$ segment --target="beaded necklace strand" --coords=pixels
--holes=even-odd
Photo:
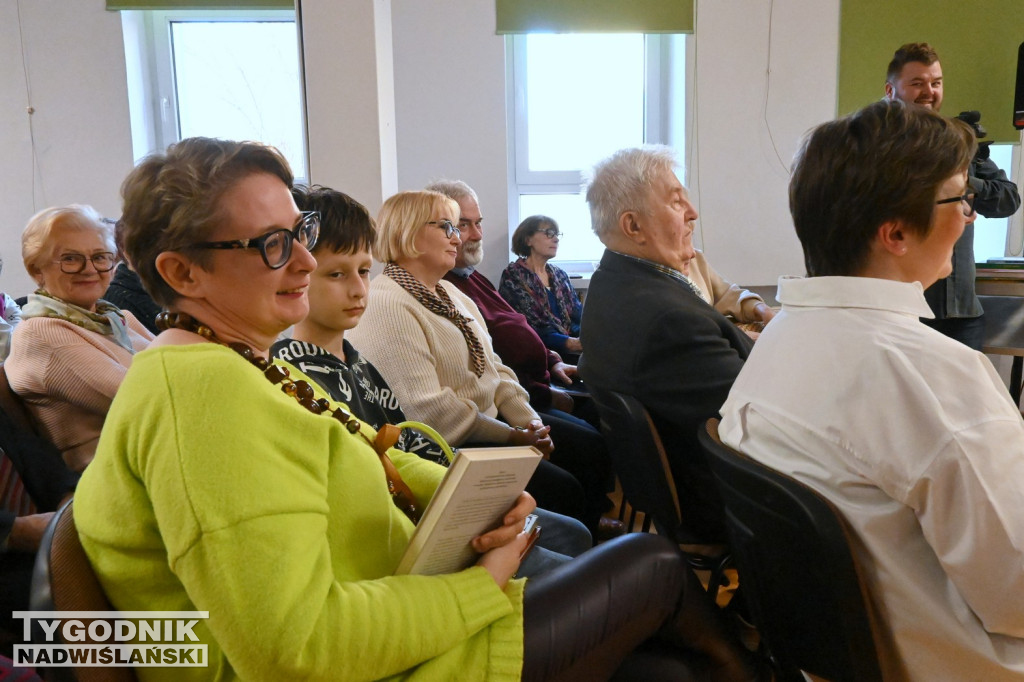
[[[420,514],[411,491],[405,484],[386,451],[397,442],[401,429],[391,424],[385,424],[379,429],[375,438],[371,440],[361,431],[360,422],[343,406],[332,407],[330,402],[323,398],[315,398],[315,392],[306,380],[292,380],[288,369],[256,355],[248,345],[238,342],[225,343],[218,338],[212,329],[187,314],[164,311],[156,316],[156,326],[161,331],[173,328],[192,332],[211,342],[230,348],[256,367],[273,385],[280,384],[282,391],[293,398],[306,409],[314,414],[323,414],[340,421],[351,434],[361,436],[377,453],[384,469],[389,492],[394,502],[414,523],[418,523]]]

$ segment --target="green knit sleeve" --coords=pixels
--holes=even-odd
[[[240,677],[250,679],[379,679],[405,672],[412,678],[445,679],[466,673],[461,667],[472,661],[470,678],[498,677],[521,661],[521,593],[514,588],[501,591],[480,567],[445,576],[391,576],[412,531],[412,526],[391,502],[379,460],[369,445],[331,418],[308,412],[231,352],[215,347],[210,350],[164,354],[164,369],[171,397],[151,419],[171,420],[173,436],[149,449],[137,462],[158,523],[170,530],[163,536],[170,566],[193,605],[209,612],[209,634]],[[425,461],[420,464],[397,457],[414,490],[435,486],[442,469]]]

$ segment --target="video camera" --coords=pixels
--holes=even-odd
[[[980,139],[987,136],[987,132],[980,122],[981,115],[979,111],[973,110],[961,112],[956,118],[968,124],[974,131],[977,138]],[[978,143],[977,151],[975,155],[975,159],[988,159],[990,154],[989,146],[991,142]]]

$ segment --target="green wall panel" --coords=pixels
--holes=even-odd
[[[1018,47],[1024,39],[1024,0],[841,0],[838,114],[845,115],[883,96],[886,68],[896,49],[907,42],[929,42],[938,53],[943,70],[944,86],[943,114],[951,116],[965,110],[979,110],[982,115],[982,124],[988,131],[987,141],[1020,142],[1020,133],[1011,127]]]
[[[632,32],[655,33],[689,33],[693,31],[694,11],[694,0],[496,0],[496,32],[500,34],[536,32]]]

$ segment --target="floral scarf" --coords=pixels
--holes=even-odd
[[[22,320],[38,316],[64,320],[87,330],[109,337],[133,355],[135,351],[128,334],[126,319],[120,309],[103,299],[97,301],[95,313],[57,298],[42,289],[29,295],[26,305],[22,308]]]

